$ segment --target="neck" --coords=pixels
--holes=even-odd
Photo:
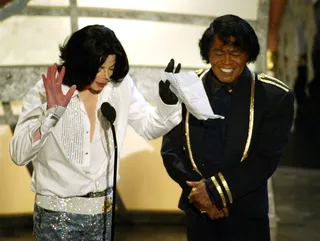
[[[92,91],[88,88],[80,92],[79,93],[80,96],[83,101],[87,101],[88,99],[92,100],[98,98],[98,95],[100,92],[92,90]]]
[[[101,93],[101,90],[97,91],[98,90],[94,90],[90,87],[89,86],[88,90],[90,93],[95,95]]]
[[[214,81],[220,84],[220,85],[231,86],[235,86],[237,82],[239,77],[232,82],[229,83],[221,82],[216,76],[213,72],[214,71],[210,70],[210,75],[209,75],[212,81]]]

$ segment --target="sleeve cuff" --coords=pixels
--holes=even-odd
[[[228,206],[226,205],[231,204],[233,203],[233,199],[229,186],[222,173],[220,171],[218,174],[206,180],[206,184],[210,190],[211,193],[213,197],[218,208],[222,208]]]
[[[61,106],[55,106],[49,109],[50,110],[45,111],[44,115],[40,116],[38,120],[41,124],[40,130],[41,132],[41,136],[43,137],[49,134],[51,130],[57,123],[65,112],[66,108]]]
[[[162,101],[160,96],[158,94],[157,99],[157,108],[160,114],[160,115],[163,119],[165,122],[174,112],[175,114],[177,110],[181,108],[181,104],[178,100],[178,103],[173,105],[170,105],[166,104]]]
[[[205,182],[205,186],[209,197],[213,205],[214,204],[215,204],[214,196],[211,191],[208,184],[208,183],[207,179]]]

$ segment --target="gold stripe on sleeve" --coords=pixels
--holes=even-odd
[[[230,204],[234,203],[233,202],[232,193],[231,195],[230,189],[227,182],[226,181],[222,173],[220,172],[219,171],[218,175],[220,179],[223,186],[224,187],[228,197]]]
[[[212,176],[211,179],[217,190],[220,196],[222,201],[223,207],[226,207],[227,206],[226,199],[224,195],[221,187],[215,177],[216,176]]]

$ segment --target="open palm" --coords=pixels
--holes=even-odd
[[[43,75],[42,76],[47,98],[47,108],[49,109],[55,105],[60,106],[66,107],[68,105],[73,94],[76,89],[76,85],[74,85],[70,88],[66,94],[64,94],[61,87],[63,78],[65,73],[65,69],[64,65],[56,78],[56,73],[58,68],[57,64],[52,65],[54,66],[49,66],[47,72],[47,76]]]

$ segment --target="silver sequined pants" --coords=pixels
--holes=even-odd
[[[111,224],[112,212],[110,211],[106,214],[97,214],[85,215],[61,212],[50,211],[42,208],[35,204],[34,209],[34,213],[33,217],[34,223],[34,234],[37,241],[67,241],[71,240],[78,241],[111,241]]]

